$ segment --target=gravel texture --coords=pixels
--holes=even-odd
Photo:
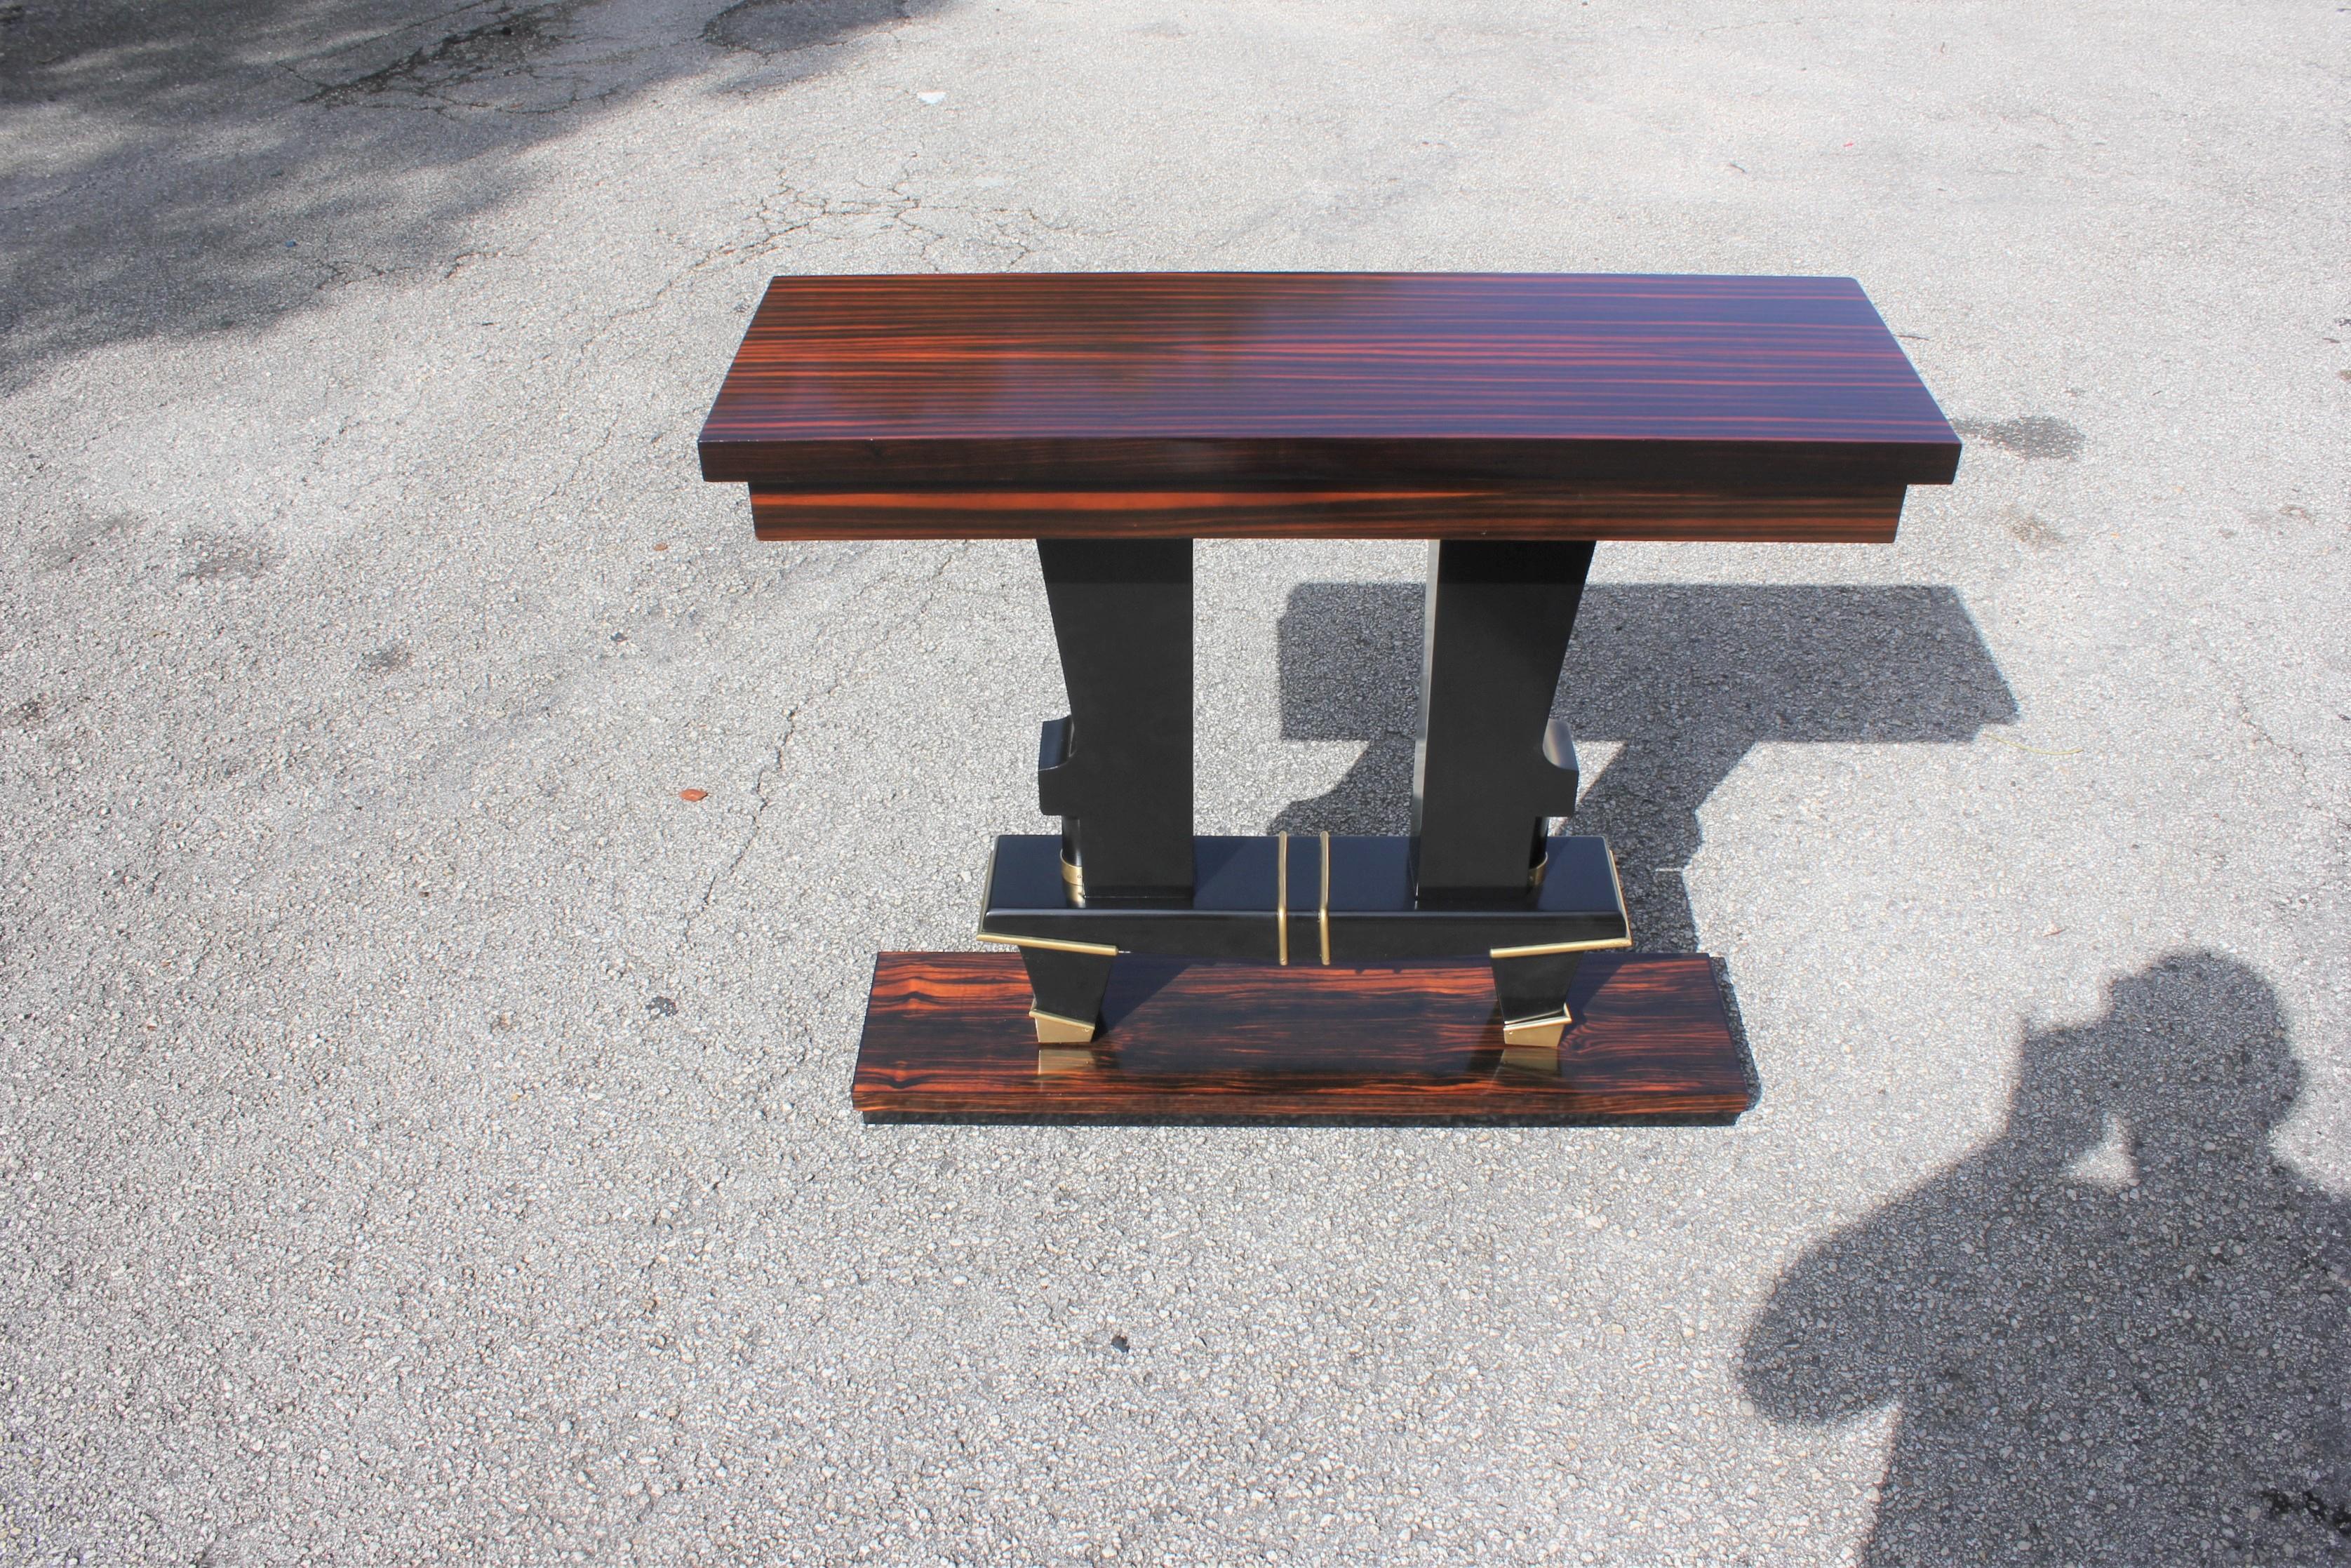
[[[0,7],[0,1563],[2224,1563],[2351,1560],[2351,172],[2341,122],[2351,11],[2332,4],[1950,5],[1147,0],[575,0],[538,5],[30,0]],[[1032,557],[1022,545],[757,546],[740,492],[697,482],[691,441],[751,301],[772,271],[1178,267],[1792,271],[1858,276],[1970,442],[1957,486],[1916,493],[1896,547],[1604,547],[1563,694],[1590,780],[1581,822],[1617,842],[1646,945],[1721,956],[1766,1095],[1733,1130],[863,1127],[845,1091],[872,953],[967,945],[986,836],[1040,829],[1029,765],[1061,695]],[[1218,542],[1199,548],[1202,830],[1395,828],[1403,817],[1417,548]]]

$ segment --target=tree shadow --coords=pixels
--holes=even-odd
[[[1957,592],[1943,586],[1688,585],[1594,582],[1586,591],[1554,708],[1582,740],[1621,742],[1622,748],[1586,789],[1575,826],[1610,837],[1624,873],[1637,945],[1650,950],[1692,950],[1699,946],[1682,875],[1701,841],[1697,811],[1758,742],[1968,743],[1984,725],[2014,721],[2017,706]],[[1329,792],[1283,808],[1274,831],[1406,832],[1419,678],[1423,588],[1406,583],[1303,583],[1292,591],[1278,629],[1282,737],[1368,742],[1361,758]]]
[[[2300,1079],[2274,992],[2256,971],[2210,952],[2173,956],[2111,987],[2106,1012],[2086,1027],[2028,1034],[2007,1126],[1994,1142],[1954,1168],[1805,1254],[1780,1282],[1744,1347],[1743,1385],[1765,1414],[1782,1422],[1832,1423],[1892,1406],[1896,1424],[1877,1515],[1862,1561],[1868,1564],[2281,1562],[2351,1556],[2351,1375],[2345,1354],[2350,1207],[2274,1159],[2267,1135],[2293,1104]]]
[[[459,266],[468,221],[512,196],[528,176],[518,154],[674,77],[708,76],[716,88],[757,91],[823,68],[860,38],[945,0],[488,0],[455,6],[420,0],[28,0],[0,5],[0,123],[24,152],[0,168],[0,388],[21,385],[57,356],[110,343],[247,329],[326,300],[342,285],[389,275],[442,276]]]

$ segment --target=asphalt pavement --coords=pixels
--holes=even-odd
[[[2264,1563],[2351,1561],[2351,210],[2343,120],[2351,11],[2332,3],[1983,5],[1137,0],[569,0],[539,5],[25,0],[0,6],[0,1552],[5,1563]],[[1955,486],[1915,491],[1892,547],[1604,546],[1561,697],[1586,763],[1580,826],[1615,841],[1643,946],[1717,954],[1736,996],[1764,1100],[1729,1129],[865,1127],[846,1091],[872,953],[967,946],[987,836],[1035,831],[1034,727],[1063,710],[1033,553],[1022,544],[758,545],[741,490],[698,481],[693,438],[753,300],[774,272],[1170,268],[1795,272],[1859,277],[1970,444]],[[1200,545],[1200,830],[1400,828],[1422,556],[1412,545]]]

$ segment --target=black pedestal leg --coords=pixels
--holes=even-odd
[[[1112,954],[1062,950],[1025,946],[1020,950],[1034,999],[1031,1016],[1040,1045],[1082,1045],[1092,1040],[1099,1025],[1102,1006],[1113,959]]]
[[[1189,904],[1193,880],[1193,548],[1189,539],[1040,539],[1038,549],[1071,713],[1043,727],[1038,773],[1040,810],[1063,819],[1063,873],[1071,901],[1091,906]],[[1092,1039],[1113,955],[1026,946],[1021,950],[1035,999],[1032,1015],[1044,1060]]]
[[[1573,1021],[1565,1003],[1583,956],[1576,952],[1508,956],[1497,956],[1491,959],[1498,999],[1504,1021],[1505,1047],[1555,1051],[1565,1029]]]
[[[1590,542],[1456,540],[1432,544],[1426,613],[1424,680],[1413,803],[1416,899],[1423,906],[1506,904],[1529,898],[1541,852],[1546,818],[1573,814],[1577,779],[1572,740],[1549,715],[1593,549]]]
[[[1071,715],[1045,727],[1039,773],[1040,810],[1063,819],[1067,872],[1087,904],[1188,904],[1193,880],[1193,732],[1192,545],[1189,539],[1040,539],[1038,545]]]
[[[1571,737],[1549,715],[1594,547],[1590,542],[1465,540],[1432,544],[1426,611],[1424,681],[1413,804],[1415,895],[1421,907],[1523,904],[1533,900],[1540,879],[1548,818],[1573,812],[1578,777]],[[1565,1021],[1565,996],[1576,965],[1576,955],[1541,955],[1494,961],[1507,1042],[1515,1045],[1555,1044]]]

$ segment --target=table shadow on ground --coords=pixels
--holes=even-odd
[[[1689,952],[1700,946],[1682,873],[1702,841],[1697,812],[1755,745],[1767,742],[1968,744],[1987,725],[2014,722],[2017,705],[1957,592],[1942,585],[1701,585],[1593,582],[1583,600],[1554,708],[1582,741],[1619,741],[1622,749],[1589,781],[1569,831],[1608,836],[1622,867],[1637,948]],[[1293,589],[1278,629],[1282,738],[1365,743],[1364,754],[1330,791],[1283,807],[1271,831],[1396,833],[1407,831],[1420,673],[1424,588],[1413,583],[1309,582]]]
[[[2006,1125],[1991,1143],[1950,1169],[1805,1252],[1780,1281],[1743,1347],[1742,1386],[1766,1416],[1782,1422],[1824,1425],[1894,1407],[1894,1437],[1863,1564],[2262,1563],[2351,1560],[2351,1338],[2346,1337],[2351,1207],[2276,1159],[2268,1140],[2295,1101],[2301,1078],[2277,996],[2259,973],[2233,959],[2202,951],[2176,954],[2112,985],[2103,1014],[2083,1027],[2027,1033]]]

